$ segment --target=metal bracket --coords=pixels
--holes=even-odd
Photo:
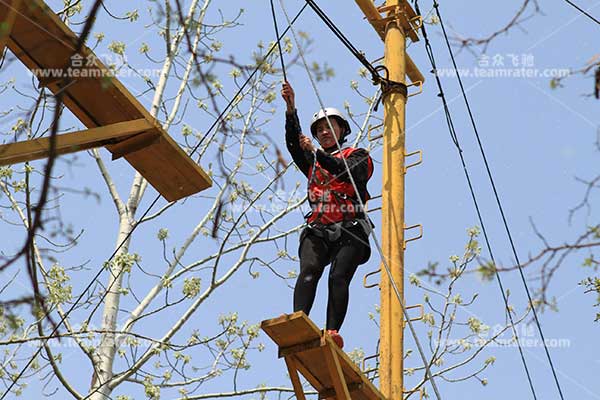
[[[424,313],[424,308],[423,304],[415,304],[417,305],[407,306],[404,308],[407,310],[409,310],[417,308],[420,310],[420,314],[418,317],[410,318],[410,322],[413,322],[418,321],[423,319],[424,317],[425,311]],[[403,322],[406,324],[406,321]]]
[[[364,275],[363,280],[363,287],[365,288],[369,288],[378,287],[379,285],[379,283],[371,284],[367,284],[367,281],[368,277],[378,274],[382,270],[378,269],[377,270],[370,272]]]
[[[379,353],[363,358],[362,363],[361,370],[364,374],[368,374],[369,373],[377,370],[377,368],[372,368],[368,370],[366,370],[366,362],[367,360],[379,357],[380,354]]]
[[[419,88],[418,91],[407,95],[410,97],[418,95],[422,93],[423,91],[423,81],[419,80],[407,85],[407,87],[416,86],[420,87]]]
[[[374,137],[371,136],[371,132],[374,130],[381,128],[384,124],[382,123],[374,126],[370,125],[369,125],[367,133],[368,140],[370,141],[374,141],[379,139],[383,137],[383,133]]]
[[[413,27],[413,32],[414,30],[415,34],[418,34],[418,31],[422,28],[424,21],[422,16],[421,15],[417,15],[409,20],[409,24]]]
[[[415,228],[419,228],[419,235],[415,237],[405,240],[404,239],[403,245],[403,249],[406,250],[407,243],[420,239],[423,237],[423,228],[422,224],[414,224],[416,225],[406,226],[403,228],[406,230],[410,230]]]
[[[366,212],[369,213],[377,211],[382,209],[382,206],[377,207],[373,208],[366,207]],[[382,196],[381,194],[370,198],[369,201],[370,202],[373,200],[383,197]],[[368,203],[367,204],[368,206]]]
[[[405,166],[404,171],[405,175],[407,173],[408,169],[419,165],[422,164],[423,160],[423,154],[422,150],[417,150],[417,151],[405,154],[406,159],[407,158],[411,156],[416,155],[418,154],[419,156],[418,160],[412,163]]]
[[[422,16],[416,14],[411,7],[401,3],[397,5],[383,6],[376,8],[381,13],[387,13],[387,15],[376,22],[383,24],[384,28],[389,22],[396,22],[399,26],[403,28],[405,32],[413,42],[419,41],[418,32],[424,22]]]

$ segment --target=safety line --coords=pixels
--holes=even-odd
[[[600,26],[600,21],[590,14],[569,0],[565,0],[566,2],[575,8],[583,14],[589,18],[597,24],[599,24]]]
[[[446,99],[439,75],[437,73],[437,65],[424,23],[422,30],[426,49],[439,90],[439,96],[442,101],[450,136],[457,150],[468,185],[473,202],[486,244],[487,249],[494,266],[496,265],[494,255],[476,196],[463,154],[463,151],[460,145]],[[520,342],[511,311],[509,306],[508,299],[499,272],[494,268],[496,278],[504,303],[506,311],[510,321],[513,333],[525,371],[528,382],[534,399],[537,399],[531,376]],[[415,2],[416,12],[420,15],[420,10],[417,2]]]
[[[502,218],[503,224],[510,243],[512,252],[515,258],[521,279],[525,289],[534,318],[537,327],[541,337],[546,356],[552,371],[553,377],[561,399],[564,400],[563,394],[552,359],[550,355],[536,309],[528,287],[513,239],[495,183],[481,140],[474,118],[460,75],[456,74],[467,109],[473,130],[475,134],[480,152],[484,162],[488,178],[492,187],[495,199]],[[439,4],[434,0],[434,7],[440,23],[445,40],[455,71],[459,71],[456,62],[445,28],[439,9]]]
[[[306,2],[322,20],[325,24],[355,57],[368,69],[372,76],[374,83],[379,83],[380,78],[376,67],[373,66],[366,58],[363,52],[357,49],[352,43],[329,18],[323,10],[312,0],[306,0]]]
[[[287,79],[285,66],[283,57],[283,53],[281,47],[281,41],[277,39],[277,44],[279,51],[280,58],[283,76],[285,81],[287,82]],[[278,27],[277,20],[275,12],[273,0],[270,0],[270,4],[271,8],[276,38],[280,38]]]

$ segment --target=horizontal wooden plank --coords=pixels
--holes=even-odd
[[[172,139],[167,135],[162,135],[159,141],[141,150],[127,154],[124,157],[134,168],[140,172],[157,191],[169,201],[175,201],[193,194],[210,187],[211,183],[210,177],[189,157],[178,146],[171,143]]]
[[[262,322],[261,327],[279,346],[284,348],[304,343],[310,342],[321,337],[321,332],[306,316],[302,311],[287,315],[283,315],[280,317]]]
[[[55,140],[55,151],[57,155],[62,155],[103,146],[111,142],[147,131],[154,128],[146,119],[139,119],[65,134],[56,135]],[[51,141],[51,138],[47,137],[0,145],[0,165],[6,165],[45,158],[49,157]]]

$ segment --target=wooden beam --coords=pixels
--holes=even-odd
[[[18,8],[22,0],[12,0],[11,6],[7,16],[3,21],[0,21],[0,54],[4,52],[4,51],[13,28],[17,13]]]
[[[318,391],[323,389],[326,385],[321,381],[321,377],[316,376],[310,371],[311,366],[304,364],[300,358],[296,357],[295,362],[296,360],[296,367],[300,372],[313,387]]]
[[[287,347],[279,347],[279,358],[285,357],[301,352],[312,349],[321,347],[321,338],[317,338],[308,342],[302,343]]]
[[[280,353],[284,353],[286,359],[293,359],[295,370],[306,378],[306,381],[316,389],[321,398],[335,397],[336,400],[348,399],[357,400],[385,400],[384,396],[379,391],[341,349],[336,346],[329,337],[318,328],[302,311],[261,322],[261,328],[278,344]],[[339,385],[346,386],[345,390],[351,397],[337,396],[340,391],[345,392]],[[320,340],[321,344],[318,348],[313,345],[316,340]],[[339,376],[340,372],[343,377],[343,382]],[[294,355],[289,354],[290,350]]]
[[[116,144],[111,146],[112,158],[113,161],[134,152],[139,151],[160,141],[161,140],[161,136],[160,132],[156,131],[151,131],[144,134],[136,135],[130,138],[125,139]]]
[[[292,355],[289,357],[285,357],[285,360],[288,371],[297,399],[302,400],[306,400],[305,397],[303,388],[301,384],[296,363]]]
[[[348,388],[341,365],[333,346],[337,346],[330,337],[324,337],[326,342],[323,348],[326,362],[335,391],[336,396],[336,400],[352,400],[350,396]]]
[[[372,26],[383,42],[385,39],[385,26],[387,22],[381,15],[380,12],[375,5],[372,0],[355,0],[368,21]],[[418,81],[425,82],[425,78],[411,58],[406,54],[406,73],[412,83],[414,83]]]
[[[135,120],[117,123],[100,127],[64,134],[58,135],[54,138],[55,142],[55,154],[59,155],[71,153],[103,146],[118,139],[130,136],[154,129],[154,125],[150,122],[143,118]],[[1,145],[0,146],[0,165],[5,165],[40,159],[49,157],[50,152],[51,138],[45,137],[37,139]]]
[[[409,78],[413,84],[414,83],[420,81],[423,83],[425,82],[425,78],[424,77],[414,62],[407,53],[406,56],[406,73]]]
[[[365,15],[366,18],[370,24],[371,24],[382,40],[385,40],[385,33],[383,28],[382,30],[379,22],[382,18],[380,14],[372,0],[355,0],[357,4]]]
[[[319,392],[319,395],[322,399],[335,398],[336,394],[334,389],[326,389]],[[353,393],[354,394],[353,392],[358,392],[362,390],[363,385],[360,383],[350,383],[347,385],[348,389],[348,390],[352,397]]]

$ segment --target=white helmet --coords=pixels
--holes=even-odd
[[[316,137],[316,131],[315,126],[318,121],[326,117],[337,117],[338,121],[344,130],[340,138],[340,142],[344,143],[344,138],[351,133],[350,125],[344,116],[338,109],[332,107],[328,107],[320,110],[313,115],[310,126],[310,130],[313,136]]]

